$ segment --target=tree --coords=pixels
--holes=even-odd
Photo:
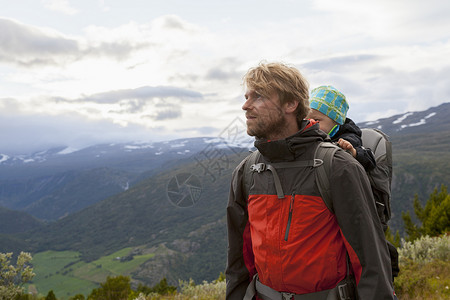
[[[45,300],[57,300],[57,299],[53,291],[54,290],[50,290],[45,298]]]
[[[102,300],[106,299],[111,300],[126,300],[131,291],[130,278],[125,276],[120,275],[115,277],[108,276],[105,283],[100,284],[100,288],[94,289],[88,297],[88,300]]]
[[[222,272],[220,272],[219,277],[216,281],[215,279],[215,282],[222,282],[226,281],[226,277],[224,273]]]
[[[32,268],[28,263],[32,260],[31,253],[21,252],[17,259],[16,266],[12,266],[11,261],[12,253],[0,253],[0,300],[10,300],[23,293],[23,284],[31,280],[35,275]]]
[[[395,235],[391,232],[390,227],[388,227],[385,233],[385,236],[387,240],[388,241],[397,248],[399,248],[401,245],[401,240],[399,231],[397,230]]]
[[[416,193],[413,203],[414,211],[417,218],[421,223],[421,226],[414,223],[409,212],[405,213],[402,213],[402,218],[404,222],[405,231],[408,236],[407,241],[413,241],[424,235],[437,236],[450,231],[450,196],[447,191],[447,187],[442,184],[440,192],[436,188],[430,196],[424,207],[422,206]]]
[[[138,292],[146,294],[155,293],[162,295],[172,294],[176,292],[177,288],[174,286],[169,285],[166,278],[164,277],[159,283],[155,285],[151,288],[147,286],[140,284],[139,285],[137,291]]]
[[[174,286],[170,286],[167,282],[167,279],[164,277],[161,281],[152,288],[153,290],[153,292],[163,295],[171,294],[175,292],[178,289]]]

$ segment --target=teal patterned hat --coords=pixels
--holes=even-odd
[[[311,91],[310,108],[317,110],[326,115],[330,118],[338,123],[338,124],[343,125],[345,121],[347,112],[349,108],[349,106],[344,95],[332,86],[321,86],[316,88]]]

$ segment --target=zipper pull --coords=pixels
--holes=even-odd
[[[288,221],[287,223],[285,236],[284,240],[286,241],[288,240],[288,236],[292,219],[292,216],[294,204],[295,194],[293,193],[291,197],[291,199],[289,209]]]
[[[296,194],[292,194],[290,204],[289,213],[292,214],[294,201],[295,195]]]

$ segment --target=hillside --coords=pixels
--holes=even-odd
[[[192,138],[167,142],[118,144],[98,145],[79,150],[62,147],[50,149],[27,155],[20,154],[14,155],[0,154],[0,206],[15,210],[24,211],[42,220],[53,221],[83,209],[113,195],[120,193],[142,180],[148,178],[164,169],[168,169],[191,159],[197,153],[206,149],[218,149],[228,146],[227,142],[218,138]]]
[[[70,214],[98,202],[103,199],[128,189],[134,182],[137,175],[128,172],[106,168],[96,168],[87,170],[73,170],[45,176],[35,177],[24,180],[13,179],[0,181],[0,203],[4,204],[8,203],[8,207],[26,212],[42,220],[47,220],[52,221]]]
[[[125,257],[131,260],[149,257],[127,271],[134,281],[150,285],[157,284],[164,275],[171,284],[177,284],[179,279],[193,279],[197,282],[214,280],[225,269],[226,243],[225,211],[228,195],[231,171],[247,153],[245,148],[229,148],[212,147],[208,144],[208,151],[202,151],[203,155],[192,155],[183,159],[178,158],[176,162],[159,169],[140,173],[141,181],[117,194],[79,210],[43,227],[38,227],[28,232],[11,235],[0,235],[0,251],[25,249],[39,254],[48,250],[61,251],[75,251],[82,256],[71,262],[80,267],[61,268],[58,272],[67,274],[65,280],[78,279],[101,282],[100,278],[113,274],[111,270],[103,266],[106,256],[128,248]],[[450,182],[450,153],[447,149],[450,145],[450,102],[428,110],[379,120],[375,123],[361,123],[360,127],[377,127],[389,134],[393,144],[394,170],[392,201],[393,216],[390,224],[393,230],[402,228],[401,211],[412,210],[412,200],[416,192],[424,203],[434,188]],[[66,185],[66,194],[60,193],[61,199],[70,199],[71,192],[75,202],[79,194],[74,192],[81,186],[90,182],[95,189],[99,181],[118,171],[100,169],[96,176],[88,177],[79,185]],[[83,276],[83,268],[95,268],[88,272],[92,277]],[[51,206],[53,201],[57,201],[57,197],[49,199],[47,205]]]
[[[393,229],[402,231],[403,224],[400,212],[409,210],[413,212],[412,201],[416,193],[424,204],[433,190],[443,184],[449,186],[450,180],[450,145],[450,103],[445,103],[439,106],[420,112],[409,112],[405,114],[379,120],[375,122],[368,122],[359,124],[360,127],[372,127],[381,129],[389,135],[392,142],[393,156],[392,209],[393,214],[390,225]]]
[[[42,229],[30,231],[25,237],[34,253],[49,250],[70,250],[80,252],[83,261],[89,262],[127,247],[144,247],[144,252],[154,251],[160,253],[136,270],[133,278],[138,279],[147,284],[156,284],[164,275],[175,285],[180,278],[187,279],[192,278],[198,282],[215,279],[225,268],[226,250],[225,210],[228,196],[229,184],[232,169],[247,153],[241,155],[227,156],[228,167],[216,172],[211,169],[211,174],[205,174],[204,169],[197,163],[188,164],[145,180],[125,192],[109,198],[81,211],[68,216]],[[173,183],[178,180],[179,185]],[[183,197],[187,197],[183,203]]]
[[[7,234],[5,233],[14,234],[21,233],[35,229],[39,229],[44,227],[44,223],[26,213],[15,211],[0,207],[0,234]]]

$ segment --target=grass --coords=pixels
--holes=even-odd
[[[97,260],[92,263],[96,265],[101,265],[101,268],[106,270],[110,272],[111,274],[116,275],[129,275],[133,271],[140,265],[146,261],[154,256],[154,254],[138,255],[134,256],[133,260],[125,262],[122,262],[116,258],[126,256],[131,250],[131,248],[126,248],[107,256],[103,257]]]
[[[67,271],[72,266],[70,265],[80,261],[80,257],[79,253],[72,251],[64,251],[60,252],[54,251],[45,251],[34,255],[32,260],[35,276],[31,284],[29,285],[28,290],[45,296],[52,289],[58,298],[64,297],[78,293],[87,293],[97,286],[96,284],[90,281],[70,276]]]
[[[36,275],[33,279],[32,283],[28,285],[28,291],[45,296],[49,290],[53,290],[58,299],[67,299],[71,296],[81,293],[87,296],[93,289],[98,287],[99,283],[105,282],[107,276],[128,275],[135,270],[146,261],[154,256],[154,254],[135,255],[132,260],[126,261],[121,261],[117,258],[126,257],[131,252],[132,248],[124,248],[110,255],[102,257],[95,261],[88,263],[81,261],[80,257],[80,253],[73,251],[47,251],[34,254],[32,262]]]

